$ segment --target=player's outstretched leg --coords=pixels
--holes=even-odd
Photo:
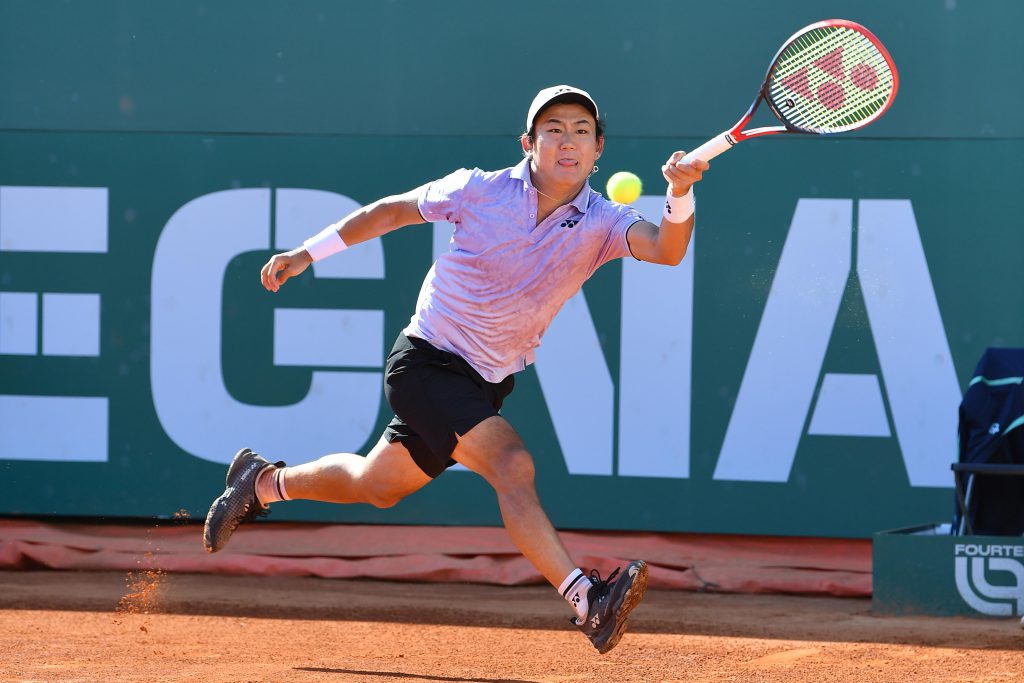
[[[596,571],[591,572],[592,587],[588,590],[589,610],[586,619],[582,622],[577,619],[571,619],[590,640],[599,653],[604,654],[616,646],[625,631],[630,612],[637,606],[643,597],[646,589],[648,573],[647,564],[640,559],[628,564],[624,573],[619,576],[619,568],[613,571],[607,580],[602,581]]]
[[[258,501],[255,485],[259,473],[268,467],[285,467],[283,462],[271,463],[246,447],[236,453],[229,466],[226,477],[226,490],[212,503],[207,516],[204,531],[204,544],[208,552],[215,552],[223,548],[231,536],[240,524],[268,514],[268,510]]]

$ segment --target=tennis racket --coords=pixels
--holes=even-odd
[[[852,21],[833,19],[811,24],[790,37],[774,57],[758,95],[746,113],[734,126],[687,154],[682,161],[687,164],[696,158],[708,161],[746,139],[779,133],[832,134],[861,128],[876,120],[891,106],[898,89],[898,75],[896,66],[882,43],[866,28]],[[783,125],[741,130],[753,116],[762,99]]]

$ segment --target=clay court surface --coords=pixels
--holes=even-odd
[[[1016,621],[872,616],[868,599],[769,595],[710,594],[652,589],[632,620],[630,632],[613,652],[599,657],[567,622],[567,607],[546,586],[512,587],[322,579],[110,572],[2,571],[0,579],[0,681],[200,681],[204,683],[245,681],[361,683],[443,681],[452,683],[738,681],[1024,681],[1024,633]]]

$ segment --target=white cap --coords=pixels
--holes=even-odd
[[[558,85],[542,89],[535,97],[529,109],[526,121],[526,130],[530,130],[538,114],[554,99],[567,95],[574,95],[585,100],[589,104],[589,108],[597,121],[599,114],[598,108],[595,101],[586,91],[567,85]]]

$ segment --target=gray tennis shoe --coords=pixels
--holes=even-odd
[[[571,620],[590,640],[599,653],[603,654],[615,647],[625,632],[629,615],[642,599],[646,590],[648,574],[647,564],[640,559],[629,563],[621,577],[617,567],[606,580],[602,581],[598,572],[592,570],[590,578],[594,585],[588,590],[589,611],[585,621]]]
[[[226,489],[212,504],[207,515],[204,530],[204,546],[208,552],[216,552],[222,549],[240,524],[269,514],[269,508],[263,508],[256,495],[255,485],[258,474],[268,466],[285,467],[285,462],[272,463],[245,447],[236,453],[228,468],[226,476]]]

